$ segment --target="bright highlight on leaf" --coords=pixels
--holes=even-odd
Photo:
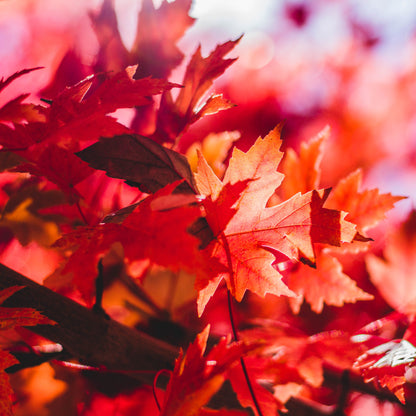
[[[278,126],[263,139],[259,138],[247,153],[234,149],[228,168],[222,182],[218,179],[201,155],[196,176],[198,189],[206,198],[207,202],[203,202],[207,220],[216,238],[208,247],[211,256],[219,261],[228,270],[208,282],[198,281],[197,286],[200,290],[198,309],[200,315],[223,278],[236,300],[241,301],[246,291],[249,290],[263,297],[268,293],[276,295],[297,296],[282,281],[282,275],[272,266],[275,258],[273,251],[282,253],[290,259],[307,262],[313,266],[316,262],[315,251],[315,244],[327,244],[339,247],[343,242],[351,242],[355,234],[355,226],[344,220],[346,213],[324,208],[328,192],[314,190],[302,195],[298,193],[278,205],[270,207],[266,204],[283,179],[283,175],[276,171],[282,157],[280,150],[280,132]],[[248,181],[247,186],[236,199],[232,207],[233,212],[232,216],[224,215],[224,198],[219,198],[221,191],[228,185],[235,184],[239,181]],[[230,218],[227,223],[221,222],[222,218]]]

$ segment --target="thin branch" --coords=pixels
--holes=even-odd
[[[124,374],[152,386],[155,373],[163,369],[173,369],[175,359],[179,354],[179,348],[152,337],[141,331],[130,328],[96,313],[72,300],[36,283],[4,265],[0,264],[0,290],[16,285],[25,287],[5,301],[1,306],[10,307],[31,307],[41,312],[46,316],[57,323],[57,325],[41,325],[30,327],[30,330],[52,341],[62,345],[65,357],[69,356],[77,359],[82,364],[98,368],[102,371]],[[225,385],[210,401],[209,406],[213,408],[227,407],[233,409],[242,409],[229,386]]]

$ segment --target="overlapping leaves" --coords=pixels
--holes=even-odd
[[[204,355],[206,348],[209,332],[209,326],[198,335],[196,339],[188,348],[185,355],[182,351],[178,358],[165,394],[164,402],[161,409],[161,416],[193,416],[211,414],[208,410],[204,411],[202,408],[219,389],[225,380],[227,372],[238,363],[240,357],[256,347],[258,343],[246,344],[240,342],[231,344],[226,338],[222,338],[217,345]],[[227,416],[246,414],[242,412],[222,410],[212,413]]]
[[[157,10],[150,0],[145,0],[139,18],[137,35],[131,51],[124,49],[118,29],[112,1],[104,1],[101,12],[91,17],[100,42],[96,67],[101,70],[116,69],[115,73],[92,76],[63,91],[47,106],[24,104],[27,94],[20,95],[0,109],[0,142],[3,151],[14,152],[17,157],[12,164],[17,171],[48,179],[74,202],[82,198],[76,188],[96,170],[105,170],[109,177],[121,179],[151,196],[139,195],[141,201],[117,212],[102,223],[80,228],[66,235],[56,243],[68,257],[58,272],[47,281],[74,286],[88,299],[92,299],[97,263],[112,248],[121,246],[126,263],[146,260],[177,271],[181,269],[197,274],[198,312],[202,314],[208,301],[222,283],[238,301],[242,301],[247,290],[263,297],[268,293],[291,297],[291,308],[297,313],[304,298],[318,314],[326,304],[340,306],[347,302],[371,299],[343,270],[341,261],[335,254],[366,248],[366,230],[378,223],[399,198],[373,190],[361,191],[361,171],[354,172],[329,189],[321,189],[320,166],[326,132],[301,147],[300,155],[289,149],[283,162],[278,127],[263,139],[259,138],[247,153],[234,149],[224,176],[220,181],[201,154],[195,178],[184,155],[159,143],[176,143],[189,126],[205,116],[234,106],[217,93],[202,101],[214,82],[235,60],[225,58],[239,40],[230,41],[218,46],[204,59],[199,47],[188,62],[179,95],[174,99],[169,89],[179,86],[150,76],[165,78],[184,58],[175,44],[194,20],[188,14],[191,4],[190,0],[164,1]],[[196,414],[221,414],[199,409],[220,386],[227,372],[241,402],[245,405],[252,400],[248,393],[241,393],[241,375],[234,361],[248,351],[240,344],[227,344],[224,340],[204,358],[207,334],[206,330],[177,362],[162,411],[163,415]],[[286,381],[292,394],[302,383],[316,387],[322,382],[322,355],[348,347],[349,343],[329,335],[322,340],[304,335],[288,336],[284,332],[268,328],[256,334],[269,340],[260,357],[251,357],[247,362],[261,367],[262,373],[253,371],[254,378],[267,378],[279,398],[278,388]],[[384,343],[359,358],[357,366],[369,378],[374,377],[402,396],[403,367],[398,380],[385,375],[389,356],[410,351],[407,364],[413,363],[414,353],[405,339],[394,343]],[[391,280],[387,274],[411,263],[402,260],[394,249],[388,247],[385,253],[387,262],[370,256],[368,262],[372,280],[393,307],[400,308]],[[143,113],[136,109],[136,122],[146,126],[147,137],[136,134],[110,115],[119,108],[145,107]],[[275,414],[277,405],[272,394],[254,382],[256,392]],[[161,104],[154,114],[155,126],[142,115],[153,105],[152,95],[162,94]],[[283,363],[269,357],[282,346],[287,349],[294,347]],[[15,79],[32,70],[23,70],[0,82],[0,91]],[[285,257],[294,268],[283,274],[277,258]],[[412,311],[414,300],[405,297],[402,281],[399,293],[406,301],[406,312]],[[19,323],[32,322],[23,310],[18,310]],[[4,215],[3,222],[13,229],[15,216]],[[27,205],[18,205],[28,218]],[[1,369],[10,364],[6,356]],[[397,239],[393,246],[403,243]]]

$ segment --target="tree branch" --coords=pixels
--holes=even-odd
[[[15,285],[26,286],[4,302],[2,306],[9,307],[29,307],[34,308],[57,323],[57,325],[40,325],[28,328],[32,331],[54,342],[61,344],[68,354],[83,363],[91,366],[100,367],[117,372],[127,371],[129,377],[134,378],[151,385],[155,374],[162,369],[173,369],[174,362],[179,353],[179,349],[158,339],[154,338],[143,332],[125,326],[91,310],[27,278],[0,263],[0,290]],[[215,408],[224,407],[241,408],[230,386],[225,383],[222,389],[214,396],[209,405]]]
[[[134,378],[151,385],[154,376],[160,369],[172,369],[174,361],[178,355],[180,349],[138,330],[132,329],[93,311],[29,279],[0,263],[0,290],[16,285],[26,286],[4,302],[3,307],[33,307],[58,324],[56,325],[40,325],[28,328],[32,331],[61,345],[68,354],[85,364],[96,367],[100,367],[117,372],[127,371],[130,377]],[[331,414],[331,407],[320,407],[316,403],[312,404],[300,399],[293,398],[286,404],[290,414],[304,414],[325,416]],[[364,383],[361,378],[352,375],[350,382],[350,389],[374,396],[382,400],[398,402],[393,393],[378,390],[371,384]],[[209,405],[215,408],[222,407],[241,408],[236,400],[235,396],[230,387],[226,382],[222,389],[214,396]],[[341,372],[333,367],[327,366],[324,373],[325,383],[334,386],[341,384]],[[415,401],[409,401],[405,408],[415,408]]]
[[[175,359],[179,352],[177,348],[144,333],[125,326],[113,320],[109,320],[70,299],[58,294],[47,288],[38,284],[5,266],[0,263],[0,290],[11,286],[20,285],[26,287],[6,300],[3,306],[7,307],[33,307],[58,324],[56,325],[41,325],[30,327],[31,331],[62,345],[67,352],[82,363],[111,370],[152,371],[156,372],[164,368],[172,368]]]

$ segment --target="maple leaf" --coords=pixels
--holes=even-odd
[[[228,415],[228,411],[224,411],[219,413],[207,411],[201,412],[201,409],[220,388],[225,380],[225,374],[229,369],[233,365],[238,361],[240,357],[259,345],[254,344],[250,346],[240,342],[236,342],[230,343],[229,339],[223,337],[216,346],[215,346],[204,356],[210,328],[208,325],[196,338],[194,342],[189,346],[185,355],[181,352],[175,363],[175,366],[171,378],[167,387],[163,404],[160,415],[163,416],[194,416],[208,414],[220,414]],[[234,413],[230,411],[230,416]]]
[[[344,243],[340,249],[326,248],[319,248],[318,258],[315,270],[299,265],[288,274],[288,287],[298,294],[298,298],[291,298],[289,302],[294,312],[299,312],[303,299],[310,303],[312,310],[318,313],[322,311],[324,303],[335,306],[341,306],[345,303],[351,303],[360,300],[371,300],[372,296],[358,288],[355,281],[342,272],[342,265],[338,259],[334,257],[334,252],[344,252],[348,250],[364,250],[368,248],[368,239],[358,234],[355,238],[353,247]],[[395,202],[404,198],[381,193],[376,189],[361,191],[362,171],[357,170],[344,179],[340,180],[332,190],[325,203],[325,208],[333,209],[347,212],[346,220],[357,225],[357,231],[363,232],[379,223],[385,216],[386,212],[393,208]],[[302,142],[298,156],[291,148],[286,152],[285,157],[279,170],[285,174],[285,178],[279,191],[279,196],[288,197],[299,191],[304,192],[319,187],[321,174],[320,164],[324,153],[324,147],[329,135],[329,128],[325,127],[318,135],[307,142]],[[357,239],[367,244],[357,244]]]
[[[344,220],[346,213],[322,208],[327,196],[327,191],[312,191],[302,195],[297,194],[278,205],[271,207],[266,206],[269,199],[283,179],[283,175],[276,170],[282,156],[280,150],[280,128],[278,127],[263,139],[259,138],[247,153],[234,149],[224,180],[220,181],[201,156],[196,177],[198,189],[206,198],[204,202],[207,220],[216,238],[207,248],[213,258],[217,259],[229,270],[206,282],[200,280],[196,282],[201,292],[198,301],[198,311],[200,315],[206,304],[223,278],[236,300],[241,301],[245,292],[249,290],[263,297],[267,293],[290,296],[296,295],[282,281],[282,275],[272,266],[275,257],[272,251],[275,250],[294,260],[301,260],[314,264],[315,258],[314,243],[323,243],[338,246],[344,241],[352,241],[355,234],[355,226]],[[234,207],[235,212],[225,225],[222,215],[222,199],[218,200],[222,187],[239,181],[249,181],[247,187],[243,190]]]
[[[381,220],[385,219],[385,214],[394,207],[395,203],[406,198],[402,196],[394,196],[389,193],[385,194],[379,193],[378,189],[360,191],[362,179],[362,169],[357,169],[345,178],[340,180],[333,189],[327,201],[326,206],[333,209],[341,209],[348,212],[346,219],[351,222],[357,225],[359,231],[364,231],[377,225]]]
[[[136,67],[127,67],[126,69],[111,75],[107,74],[103,82],[97,87],[90,90],[97,76],[89,76],[75,85],[67,88],[56,97],[48,107],[38,107],[43,118],[42,122],[32,122],[22,126],[7,127],[4,132],[0,129],[0,144],[5,148],[12,151],[17,151],[29,160],[36,151],[35,143],[52,143],[73,151],[80,150],[80,142],[86,141],[93,142],[101,136],[110,136],[130,132],[130,130],[108,114],[120,108],[129,108],[148,104],[151,100],[151,96],[178,85],[157,79],[147,78],[136,80],[132,79]]]
[[[120,108],[130,108],[147,104],[151,102],[150,96],[159,94],[174,87],[179,87],[180,85],[167,82],[166,80],[149,77],[138,79],[133,78],[137,66],[131,66],[107,78],[93,93],[93,94],[85,99],[86,104],[91,105],[99,105],[102,112],[110,113]]]
[[[68,118],[79,115],[88,114],[92,112],[109,113],[113,112],[119,108],[128,108],[148,104],[151,100],[149,96],[159,94],[165,90],[179,85],[159,79],[149,77],[138,80],[132,79],[137,66],[128,66],[123,70],[113,73],[106,74],[104,79],[88,96],[87,94],[97,77],[97,75],[89,76],[73,86],[68,87],[64,90],[53,100],[50,112],[53,113],[53,118]]]
[[[221,75],[236,59],[223,59],[224,56],[229,53],[240,40],[240,38],[234,41],[230,41],[217,46],[215,50],[206,58],[202,58],[199,46],[187,67],[183,82],[183,87],[175,101],[168,90],[163,94],[157,117],[157,126],[154,135],[155,139],[163,142],[176,140],[180,133],[184,132],[190,124],[195,122],[204,115],[213,114],[221,110],[231,108],[233,105],[221,96],[212,96],[198,109],[196,109],[203,96],[211,86],[215,78]]]
[[[99,50],[98,50],[94,67],[97,72],[113,70],[119,71],[130,63],[138,63],[136,62],[129,62],[129,54],[122,40],[118,27],[117,16],[114,7],[114,1],[110,0],[104,0],[102,4],[101,9],[97,12],[90,12],[89,16],[99,44]]]
[[[141,78],[150,75],[160,78],[167,78],[172,70],[182,62],[184,55],[176,45],[177,41],[183,36],[188,27],[194,23],[195,19],[188,15],[192,2],[191,0],[177,0],[173,2],[163,1],[157,10],[155,8],[152,0],[145,0],[142,4],[142,8],[139,15],[136,37],[131,50],[131,54],[139,65],[134,78]]]
[[[20,94],[19,96],[9,101],[0,108],[0,123],[5,122],[20,123],[26,121],[32,122],[37,121],[43,121],[44,118],[40,112],[38,111],[39,107],[33,104],[24,104],[23,102],[30,94]],[[41,69],[39,66],[35,68],[25,69],[17,72],[5,79],[1,78],[0,81],[0,92],[16,79],[21,76],[36,70]]]
[[[94,170],[68,150],[53,144],[50,144],[45,147],[40,147],[30,153],[30,163],[23,163],[12,170],[19,172],[27,172],[33,175],[45,177],[55,184],[70,197],[71,201],[77,200],[80,196],[75,186],[94,173]]]
[[[391,307],[399,311],[410,315],[416,312],[416,290],[414,277],[416,270],[416,211],[412,210],[409,214],[408,218],[402,223],[398,229],[388,235],[386,245],[383,254],[383,259],[372,254],[369,254],[366,259],[366,263],[370,276],[371,281],[377,288],[379,292]]]
[[[322,160],[324,144],[328,139],[330,131],[329,127],[326,127],[312,139],[307,142],[302,142],[300,148],[299,156],[292,148],[287,149],[279,169],[285,176],[279,191],[279,192],[285,200],[298,192],[304,193],[311,190],[319,188],[321,175],[320,164]]]
[[[218,177],[222,179],[226,168],[224,162],[234,142],[240,138],[240,133],[236,131],[226,131],[224,132],[208,134],[201,143],[197,142],[193,143],[186,152],[186,156],[193,172],[197,171],[198,155],[198,151],[200,151],[210,166]]]
[[[192,173],[188,163],[184,156],[153,141],[143,136],[135,135],[123,135],[110,138],[101,138],[100,141],[77,153],[80,158],[90,164],[93,168],[105,170],[108,176],[123,179],[129,184],[137,187],[144,192],[155,192],[165,186],[178,180],[185,179],[184,183],[177,189],[183,192],[194,193],[196,187]]]
[[[24,69],[17,72],[5,79],[3,78],[0,79],[0,92],[7,86],[16,79],[23,75],[42,68],[43,67],[36,67],[34,68]]]
[[[299,387],[303,385],[303,391],[310,392],[322,385],[324,378],[324,365],[329,364],[340,369],[349,369],[360,352],[362,352],[362,348],[352,343],[348,334],[338,330],[324,332],[312,335],[308,335],[294,327],[275,320],[257,319],[253,321],[254,327],[240,332],[241,339],[249,343],[255,340],[263,342],[262,346],[256,351],[256,355],[249,355],[245,360],[248,370],[254,379],[262,380],[269,388],[274,390],[274,397],[278,399],[281,407],[292,396],[297,396],[300,391]],[[232,383],[238,395],[240,385],[244,392],[245,388],[236,377]],[[272,397],[263,392],[262,394],[271,407],[273,403]],[[238,372],[236,367],[232,372]]]
[[[113,74],[107,74],[103,82],[96,88],[89,91],[97,76],[88,77],[72,87],[68,88],[59,94],[53,101],[49,109],[45,109],[53,135],[55,141],[62,136],[75,136],[77,140],[87,140],[94,141],[101,136],[110,136],[131,131],[108,115],[120,108],[129,108],[146,105],[152,102],[151,96],[172,88],[178,85],[160,79],[146,78],[138,80],[132,79],[137,66],[132,66]]]
[[[416,358],[416,348],[407,340],[405,339],[388,341],[378,345],[368,350],[363,354],[359,356],[354,364],[353,368],[359,370],[365,382],[369,382],[373,381],[382,387],[386,387],[396,395],[400,402],[405,403],[405,394],[404,385],[406,382],[406,372],[414,366],[414,362]]]
[[[34,326],[40,324],[45,324],[52,325],[56,323],[32,308],[12,308],[0,306],[0,330],[5,330],[23,326]],[[12,390],[9,383],[9,377],[4,370],[9,367],[18,364],[18,360],[12,355],[5,351],[0,351],[0,414],[7,416],[12,416],[12,403],[11,398]],[[20,290],[25,288],[22,286],[12,286],[0,291],[0,305],[4,303],[7,299]]]
[[[358,300],[372,300],[373,296],[360,289],[354,281],[342,271],[342,264],[335,257],[328,255],[325,251],[321,251],[317,256],[316,264],[316,268],[312,268],[299,263],[296,269],[289,274],[287,283],[290,289],[297,293],[299,297],[290,298],[289,301],[293,311],[299,314],[300,307],[304,298],[310,305],[312,310],[317,313],[322,313],[324,302],[328,305],[341,306],[345,303],[354,303]]]

